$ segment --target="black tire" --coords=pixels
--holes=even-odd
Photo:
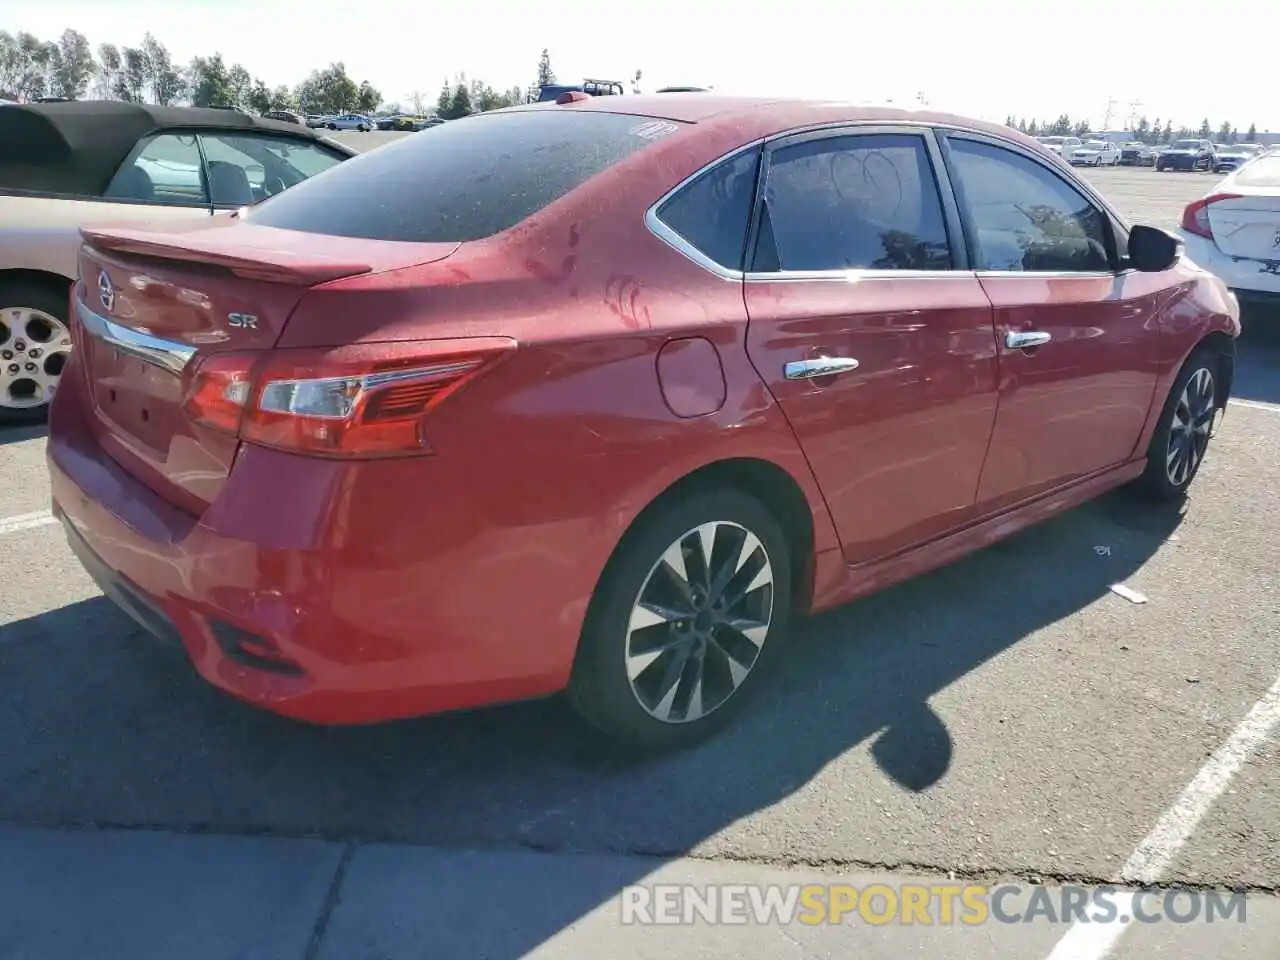
[[[570,705],[589,724],[623,746],[645,750],[676,750],[702,741],[729,724],[772,671],[786,639],[791,610],[792,560],[787,539],[771,512],[755,498],[733,488],[701,488],[656,506],[628,533],[607,566],[590,604],[567,692]],[[683,542],[679,563],[688,562],[687,580],[705,583],[709,578],[698,577],[703,551],[696,531],[704,524],[725,523],[714,536],[713,561],[739,558],[738,573],[727,582],[735,593],[746,588],[765,564],[772,572],[772,585],[752,588],[730,608],[737,616],[763,622],[767,590],[768,625],[758,648],[743,633],[706,623],[727,614],[704,613],[679,622],[663,620],[632,630],[630,624],[643,590],[653,603],[674,585],[661,566],[668,549]],[[634,688],[628,672],[628,654],[637,638],[643,646],[659,643],[668,649],[637,673]],[[663,700],[668,702],[668,716],[691,710],[695,684],[704,710],[697,719],[658,719]],[[741,544],[749,544],[742,530],[754,535],[764,556],[752,544],[743,562]],[[741,666],[749,659],[745,677],[735,683],[731,675],[731,663]],[[642,694],[657,706],[652,709],[641,704]],[[708,706],[701,693],[705,688],[714,704]],[[730,569],[716,561],[708,566]]]
[[[1163,503],[1177,502],[1184,498],[1206,455],[1220,400],[1218,391],[1222,389],[1221,369],[1217,356],[1211,349],[1201,346],[1187,359],[1174,382],[1165,403],[1148,447],[1146,468],[1135,484],[1135,489],[1148,499]],[[1208,417],[1202,439],[1187,438],[1184,430],[1174,424],[1191,419],[1196,427],[1202,423],[1204,414],[1194,405],[1189,411],[1183,403],[1183,395],[1192,381],[1207,374],[1210,391],[1208,402]],[[1175,444],[1175,432],[1182,435],[1183,454],[1190,457],[1189,469],[1183,471],[1184,461],[1176,458],[1171,465],[1169,459]],[[1194,387],[1191,392],[1202,398],[1204,392]]]
[[[7,310],[14,308],[36,309],[58,319],[64,326],[68,325],[68,292],[60,295],[48,287],[21,281],[0,281],[0,326],[4,326]],[[0,426],[9,426],[39,423],[45,421],[48,415],[48,402],[38,406],[17,408],[0,405]],[[7,340],[6,327],[0,333],[0,342]],[[5,381],[0,381],[0,390],[7,390],[9,384]],[[10,361],[0,357],[0,362],[7,366]]]

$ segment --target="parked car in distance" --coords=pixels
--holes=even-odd
[[[269,111],[263,114],[263,118],[299,125],[305,125],[305,119],[300,115],[291,111],[278,110],[276,111]]]
[[[1069,161],[1072,165],[1083,166],[1113,166],[1119,163],[1120,151],[1117,145],[1111,141],[1097,140],[1089,140],[1070,152]]]
[[[784,665],[788,622],[937,566],[1129,481],[1157,500],[1178,501],[1193,481],[1230,388],[1239,307],[1220,280],[1181,257],[1173,234],[1125,221],[1093,187],[1029,138],[995,125],[925,111],[684,93],[533,104],[471,116],[376,149],[230,218],[185,225],[85,228],[75,300],[77,344],[53,407],[47,450],[54,513],[89,573],[149,629],[184,645],[201,676],[249,703],[318,723],[368,722],[564,692],[583,719],[625,744],[678,748],[713,733]]]
[[[1047,136],[1038,138],[1039,142],[1048,150],[1059,155],[1065,160],[1069,159],[1073,151],[1082,146],[1082,139],[1071,136]]]
[[[1146,166],[1154,166],[1158,152],[1157,148],[1139,141],[1133,141],[1123,144],[1120,150],[1119,163],[1123,165]]]
[[[76,275],[81,224],[107,220],[204,218],[269,197],[350,157],[355,151],[299,127],[228,110],[144,106],[103,100],[6,107],[0,114],[0,143],[7,144],[0,158],[0,425],[42,419],[71,348],[67,294]]]
[[[357,130],[361,132],[367,132],[374,129],[374,123],[369,117],[363,114],[345,114],[327,118],[324,126],[331,131],[344,130]]]
[[[308,114],[305,118],[305,125],[310,128],[316,129],[325,127],[330,118],[328,116]]]
[[[1161,172],[1167,169],[1192,171],[1199,170],[1211,171],[1216,161],[1213,145],[1210,141],[1201,139],[1183,139],[1173,141],[1170,145],[1161,150],[1156,160],[1156,170]]]
[[[1196,263],[1223,279],[1241,301],[1280,311],[1280,150],[1271,150],[1255,158],[1220,181],[1203,197],[1185,207],[1179,231],[1188,256]]]
[[[1255,144],[1237,144],[1226,146],[1215,151],[1216,158],[1214,166],[1214,173],[1227,173],[1237,169],[1261,153],[1262,149],[1261,145]]]

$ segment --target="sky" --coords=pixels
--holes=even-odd
[[[507,0],[426,4],[405,0],[0,0],[0,28],[54,39],[69,26],[81,31],[94,44],[137,45],[150,29],[179,63],[218,51],[271,86],[297,84],[313,69],[341,60],[355,81],[369,80],[389,102],[407,103],[415,89],[434,99],[445,77],[462,72],[500,89],[533,81],[540,50],[547,48],[559,80],[573,83],[586,77],[627,81],[641,69],[643,91],[675,84],[709,86],[723,92],[914,104],[1000,122],[1008,115],[1050,120],[1065,112],[1101,128],[1111,103],[1111,129],[1122,128],[1132,114],[1197,127],[1202,119],[1279,132],[1280,1],[1238,0],[1232,5],[1191,0],[1073,0],[1065,4],[1031,0],[974,0],[962,5],[932,0],[897,0],[841,4],[831,0],[793,0],[770,4],[719,0],[643,0],[633,5],[593,2],[582,5]]]

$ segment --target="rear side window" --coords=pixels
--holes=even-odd
[[[205,206],[210,202],[202,171],[202,163],[196,136],[190,133],[156,134],[141,140],[117,172],[103,194],[106,199],[141,201],[145,203],[190,206]]]
[[[1261,156],[1242,167],[1234,179],[1237,184],[1258,187],[1280,187],[1280,152]]]
[[[657,213],[659,219],[688,243],[716,264],[735,271],[741,270],[748,226],[754,195],[760,150],[754,149],[723,161],[701,174],[662,204]]]
[[[683,124],[643,117],[584,112],[539,110],[479,115],[453,121],[357,156],[262,203],[246,218],[263,225],[318,234],[409,242],[463,242],[487,237],[510,228],[623,159],[678,130]]]

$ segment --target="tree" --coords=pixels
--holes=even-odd
[[[6,31],[0,31],[0,94],[7,99],[16,98],[18,86],[21,79],[23,58],[16,38]]]
[[[49,87],[53,95],[75,100],[83,97],[89,86],[95,66],[89,42],[85,36],[72,29],[67,29],[63,33],[56,48],[52,64]]]
[[[183,89],[182,77],[173,65],[168,51],[149,31],[144,37],[141,49],[144,57],[144,71],[149,101],[160,105],[170,105],[181,96]]]
[[[381,94],[366,81],[362,81],[359,86],[357,95],[355,108],[358,112],[367,114],[376,111],[382,100]]]
[[[147,62],[144,52],[139,48],[124,47],[121,52],[122,69],[117,76],[114,94],[117,99],[133,103],[144,103],[144,91],[146,80]]]
[[[20,31],[15,38],[17,47],[14,65],[16,69],[16,83],[12,84],[16,95],[21,99],[31,100],[44,95],[48,86],[50,69],[58,48],[53,44],[46,44],[32,34]]]
[[[1209,139],[1212,134],[1212,129],[1209,121],[1206,117],[1202,122],[1198,130],[1198,136],[1202,139]]]
[[[1029,135],[1034,137],[1039,135],[1039,126],[1036,120],[1033,119],[1028,126],[1027,131]]]
[[[1224,143],[1229,143],[1232,136],[1232,126],[1229,122],[1224,122],[1219,129],[1217,137],[1217,142]]]
[[[122,68],[122,63],[119,50],[114,44],[101,44],[98,48],[98,58],[99,64],[96,91],[99,98],[110,98],[115,88],[116,80]]]
[[[1145,115],[1139,119],[1134,129],[1134,134],[1137,140],[1145,142],[1150,135],[1151,130],[1151,126]]]
[[[263,114],[272,109],[273,93],[260,79],[256,79],[252,82],[242,107],[258,114]]]
[[[1256,142],[1257,133],[1255,124],[1251,123],[1245,137],[1245,142],[1252,143]]]
[[[444,81],[437,99],[437,113],[443,118],[450,109],[453,92],[453,84],[446,78]]]
[[[1169,143],[1173,138],[1172,122],[1170,120],[1166,120],[1162,137],[1162,143]]]
[[[536,82],[539,87],[556,83],[556,76],[552,68],[548,49],[544,48],[541,53],[538,65],[537,78]]]
[[[188,73],[188,82],[192,105],[199,107],[226,105],[232,102],[234,93],[231,87],[228,69],[220,53],[216,53],[210,57],[197,57],[192,60]]]
[[[427,99],[425,94],[419,90],[415,90],[408,95],[409,103],[414,116],[422,117],[427,109]]]
[[[296,111],[298,106],[296,94],[286,86],[281,85],[274,89],[271,93],[269,110],[277,110]]]
[[[360,88],[348,75],[342,62],[333,62],[326,69],[313,71],[299,87],[297,96],[300,108],[309,113],[336,114],[348,112],[356,105],[360,95]]]
[[[446,110],[441,112],[441,117],[447,120],[454,120],[470,115],[473,111],[470,95],[466,83],[461,80],[453,88],[452,95]]]

